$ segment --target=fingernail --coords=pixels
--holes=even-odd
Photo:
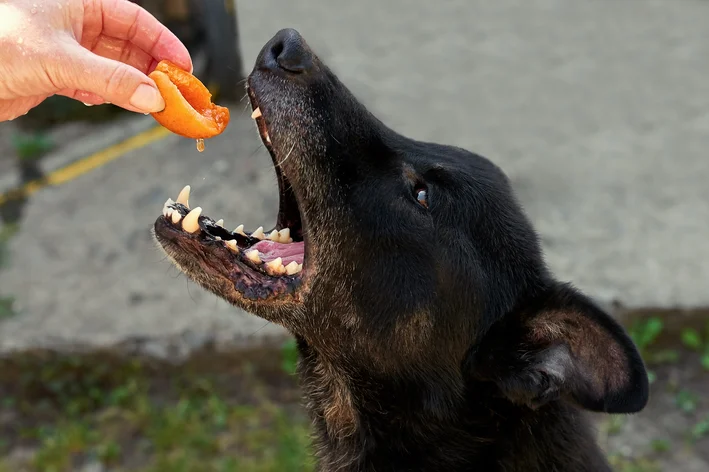
[[[132,106],[141,110],[153,113],[161,111],[165,108],[164,100],[157,89],[147,84],[140,84],[129,101]]]

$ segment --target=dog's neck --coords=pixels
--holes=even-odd
[[[577,468],[560,470],[599,471],[610,470],[599,450],[588,445],[595,443],[583,412],[563,402],[554,402],[538,410],[513,405],[498,395],[493,385],[484,383],[456,382],[443,376],[438,383],[431,383],[429,379],[417,381],[413,378],[408,382],[398,377],[395,384],[383,377],[374,383],[370,372],[365,386],[350,371],[322,360],[314,352],[306,352],[302,359],[299,372],[307,407],[313,420],[315,448],[319,463],[318,471],[423,471],[427,470],[466,471],[548,471],[560,464],[577,464]],[[546,446],[544,451],[536,447],[540,440]]]

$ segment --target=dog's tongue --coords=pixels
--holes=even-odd
[[[259,251],[261,260],[264,262],[268,262],[279,257],[282,258],[282,264],[285,265],[293,261],[302,264],[304,259],[304,244],[302,241],[285,244],[266,240],[253,244],[250,249],[255,249]]]

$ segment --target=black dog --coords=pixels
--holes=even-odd
[[[275,230],[266,233],[260,228],[248,235],[241,227],[232,232],[188,207],[186,188],[175,203],[169,199],[155,225],[156,236],[169,256],[191,278],[215,294],[263,318],[283,326],[296,336],[300,355],[299,376],[313,421],[319,466],[321,471],[610,471],[582,410],[625,414],[641,410],[648,400],[648,382],[643,361],[622,327],[577,290],[554,279],[544,263],[535,231],[519,206],[503,172],[485,158],[455,147],[415,141],[397,134],[370,114],[311,51],[296,30],[281,30],[262,50],[246,86],[259,132],[274,161],[280,192],[280,208]]]

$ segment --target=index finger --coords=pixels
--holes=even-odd
[[[192,63],[189,53],[183,43],[151,14],[141,7],[127,0],[92,0],[93,6],[99,8],[102,20],[104,35],[128,41],[152,56],[157,62],[166,59],[171,61],[183,69],[192,72]]]

